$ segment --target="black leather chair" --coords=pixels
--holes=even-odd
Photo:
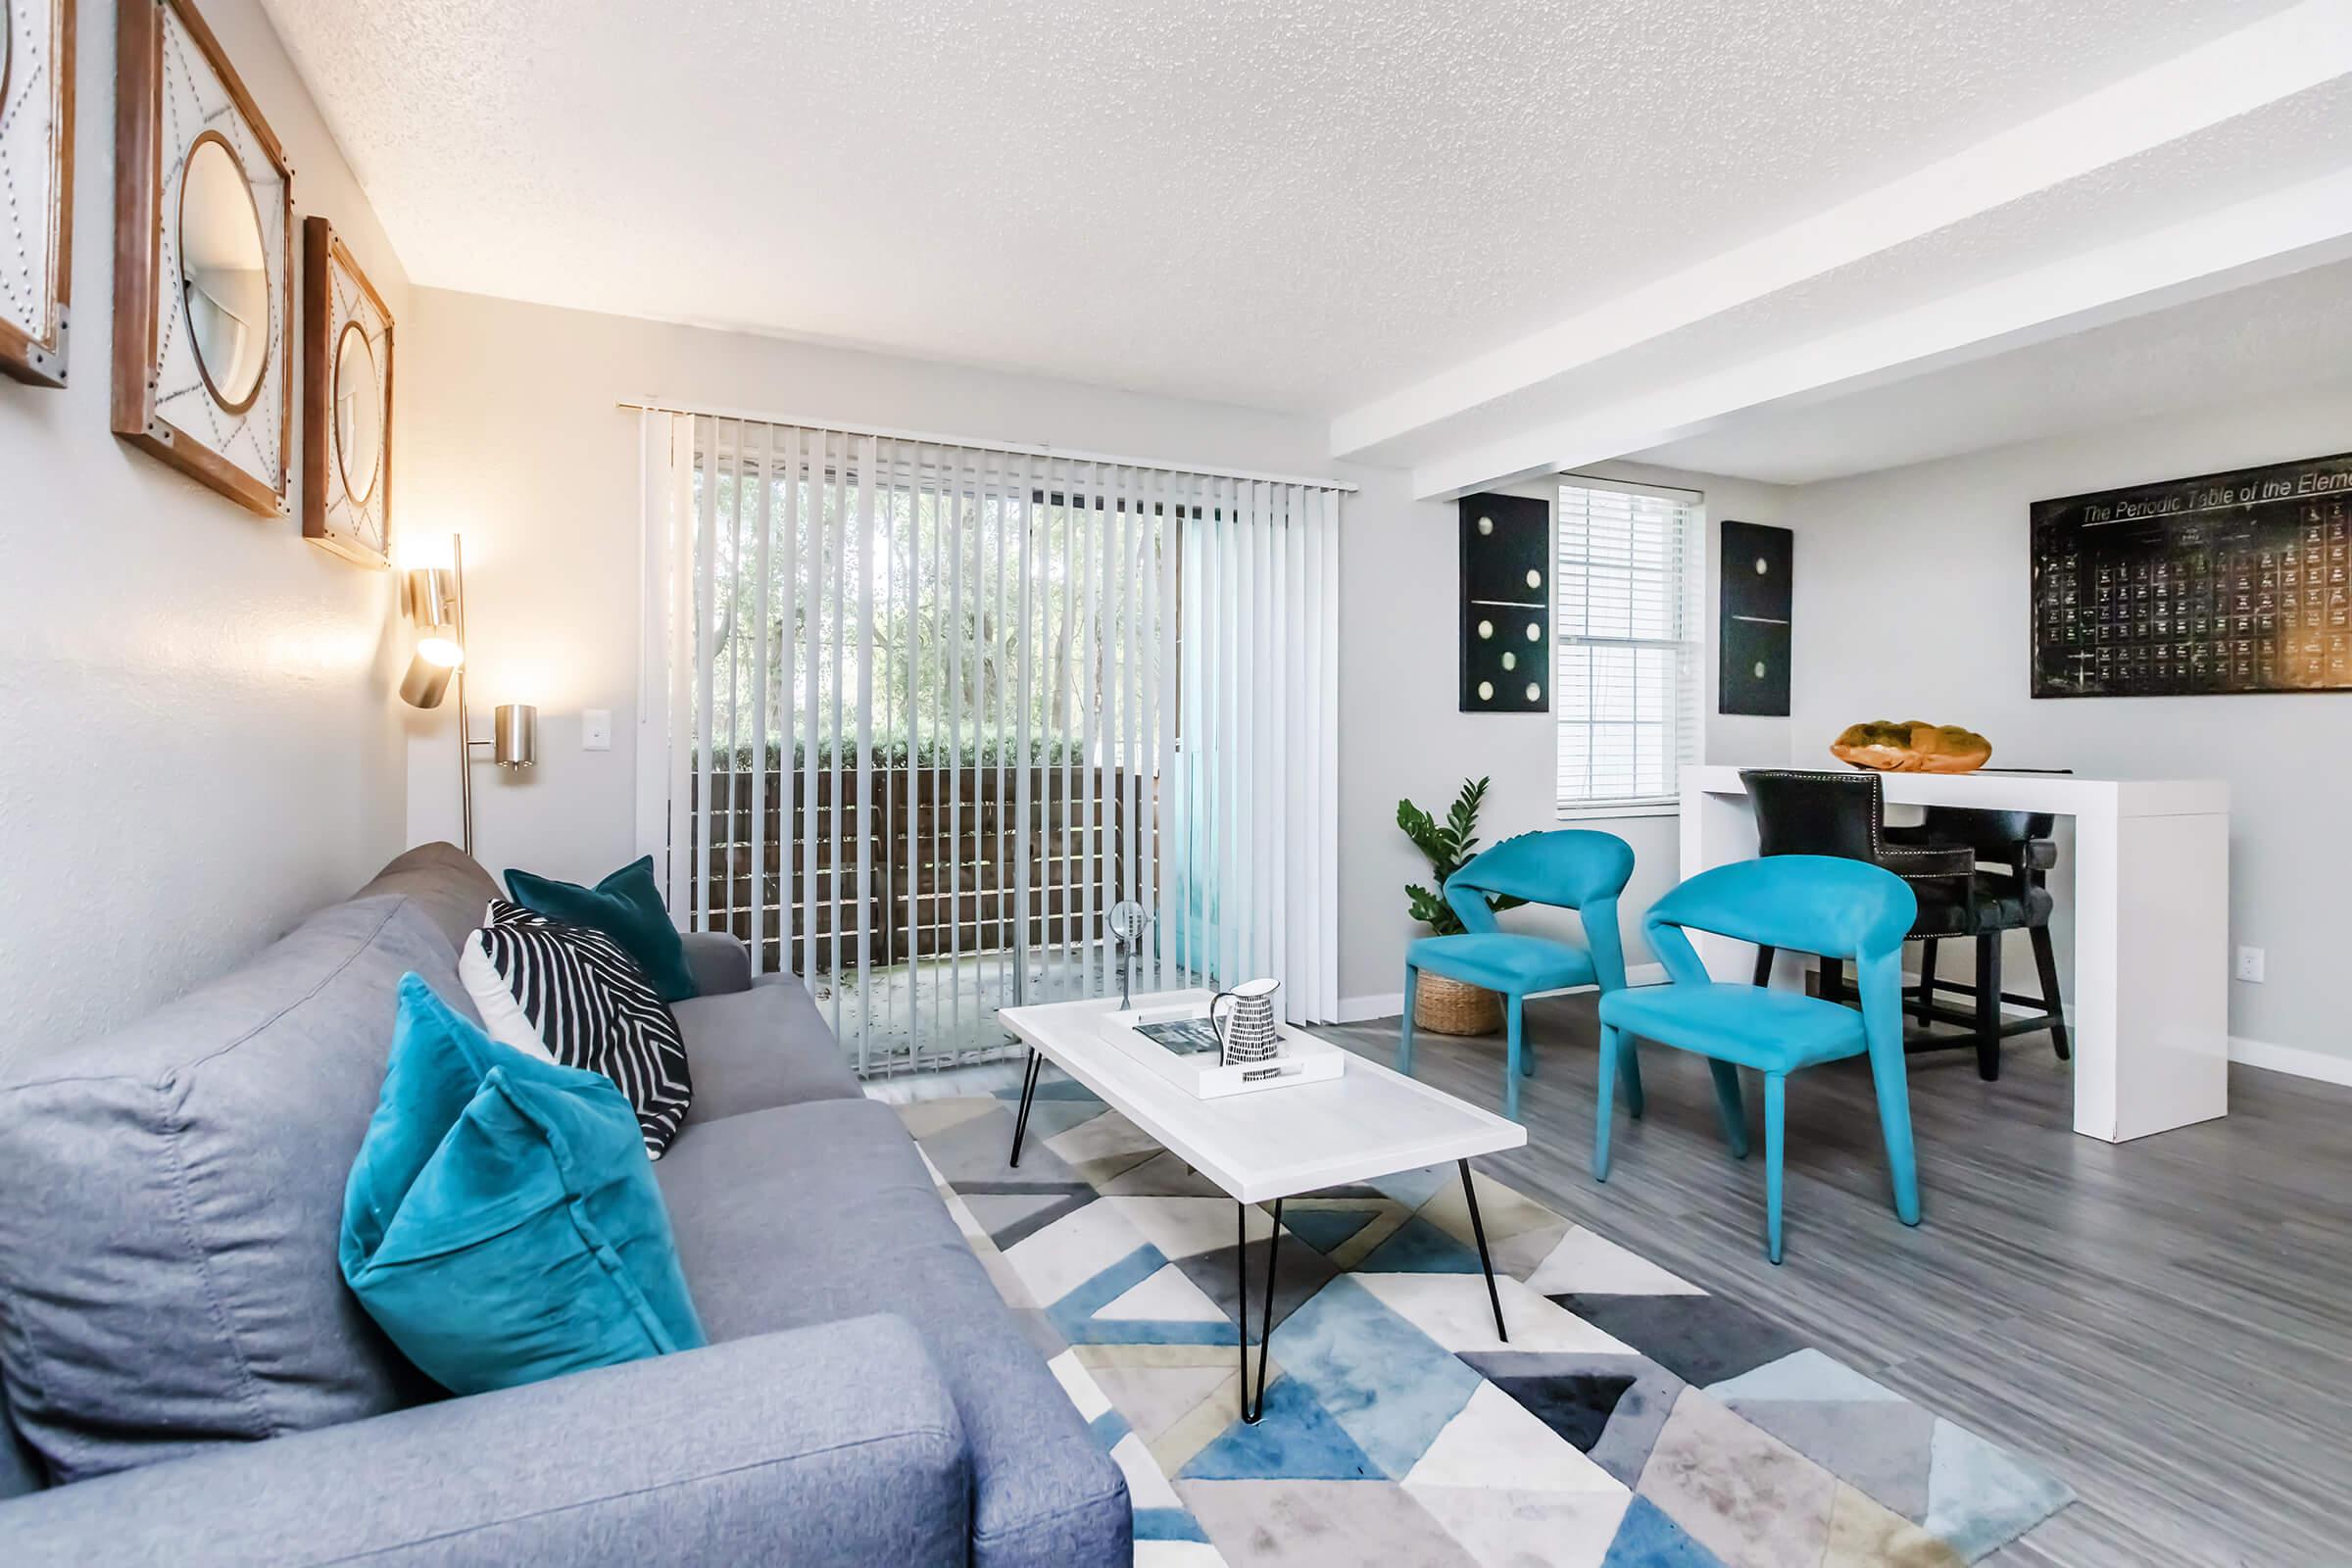
[[[2057,858],[2052,814],[1930,807],[1918,826],[1886,829],[1888,837],[1911,848],[1965,848],[1980,862],[1966,911],[1952,906],[1944,893],[1923,893],[1920,927],[1924,946],[1917,1010],[1920,1023],[1942,1022],[1970,1027],[1983,1051],[1991,1051],[1992,1076],[1997,1076],[1999,1040],[2047,1029],[2059,1059],[2072,1056],[2049,924],[2054,903],[2046,879]],[[1940,1006],[1937,991],[1963,989],[1936,977],[1936,941],[1944,936],[1973,937],[1977,944],[1974,1009],[1962,1014]],[[2028,932],[2040,989],[2038,998],[2005,993],[2001,977],[2002,934],[2019,928]],[[2000,1017],[2002,1001],[2036,1005],[2040,1011],[2008,1020]]]
[[[1906,1044],[1914,1051],[1975,1047],[1981,1078],[1997,1080],[2003,1037],[2050,1027],[2062,1057],[2067,1052],[2047,928],[2051,900],[2043,881],[2055,858],[2054,845],[2030,831],[2037,825],[2046,836],[2049,818],[2009,812],[1936,811],[1918,828],[1890,829],[1884,824],[1883,782],[1876,772],[1748,768],[1740,773],[1755,808],[1760,854],[1816,854],[1862,859],[1894,871],[1912,887],[1920,908],[1909,937],[1925,942],[1921,984],[1911,992],[1922,1027],[1937,1021],[1968,1027],[1966,1037],[1918,1035]],[[2019,927],[2034,931],[2044,993],[2041,1015],[2006,1021],[2000,1016],[2000,934]],[[1935,943],[1949,937],[1978,942],[1977,1007],[1968,1015],[1938,1004]],[[1822,959],[1820,994],[1834,1002],[1845,999],[1841,962]],[[1774,951],[1759,951],[1755,981],[1767,984]],[[1994,860],[2005,869],[1988,874],[1980,867],[1981,860]]]

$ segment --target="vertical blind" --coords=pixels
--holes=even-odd
[[[730,931],[750,944],[756,971],[798,976],[863,1072],[947,1064],[1002,1051],[1001,1006],[1117,993],[1118,959],[1104,927],[1113,905],[1139,903],[1152,919],[1131,961],[1136,992],[1280,977],[1293,1019],[1329,1018],[1336,1009],[1336,493],[1328,488],[808,425],[651,411],[644,414],[646,664],[639,741],[639,841],[663,869],[673,916],[687,929]]]
[[[1665,807],[1678,801],[1678,768],[1694,754],[1698,693],[1693,641],[1691,551],[1701,530],[1694,497],[1582,480],[1562,483],[1558,492],[1554,688],[1557,743],[1557,802],[1563,811]]]

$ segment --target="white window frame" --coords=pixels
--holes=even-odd
[[[1552,480],[1553,543],[1552,554],[1554,774],[1556,819],[1566,821],[1680,815],[1680,770],[1694,764],[1703,716],[1704,681],[1700,663],[1700,593],[1704,579],[1703,552],[1707,533],[1703,493],[1564,472]],[[1665,650],[1675,657],[1675,709],[1667,738],[1669,784],[1665,792],[1598,798],[1569,796],[1561,776],[1565,736],[1573,726],[1562,715],[1568,652],[1578,647]],[[1674,509],[1669,519],[1681,536],[1665,541],[1667,558],[1678,579],[1669,583],[1666,598],[1674,616],[1666,637],[1569,635],[1567,628],[1582,621],[1581,614],[1572,619],[1562,599],[1571,581],[1560,519],[1568,491],[1590,491],[1639,496],[1666,502]],[[1594,722],[1589,718],[1582,722],[1589,734]]]

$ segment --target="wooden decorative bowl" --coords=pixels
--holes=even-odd
[[[1971,772],[1986,764],[1992,750],[1985,738],[1961,726],[1913,721],[1873,721],[1848,726],[1831,746],[1832,755],[1852,765],[1884,771],[1912,771],[1951,774]]]

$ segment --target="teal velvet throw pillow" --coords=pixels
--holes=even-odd
[[[347,1185],[340,1251],[341,1272],[365,1308],[415,1365],[453,1393],[471,1394],[701,1346],[706,1342],[678,1262],[668,1220],[633,1109],[609,1077],[534,1058],[491,1040],[412,973],[402,979],[386,1081]]]
[[[589,927],[612,938],[645,970],[664,1004],[690,999],[699,995],[677,929],[669,917],[655,875],[653,858],[650,855],[612,873],[592,889],[509,868],[505,875],[511,898],[524,907],[552,919]]]

